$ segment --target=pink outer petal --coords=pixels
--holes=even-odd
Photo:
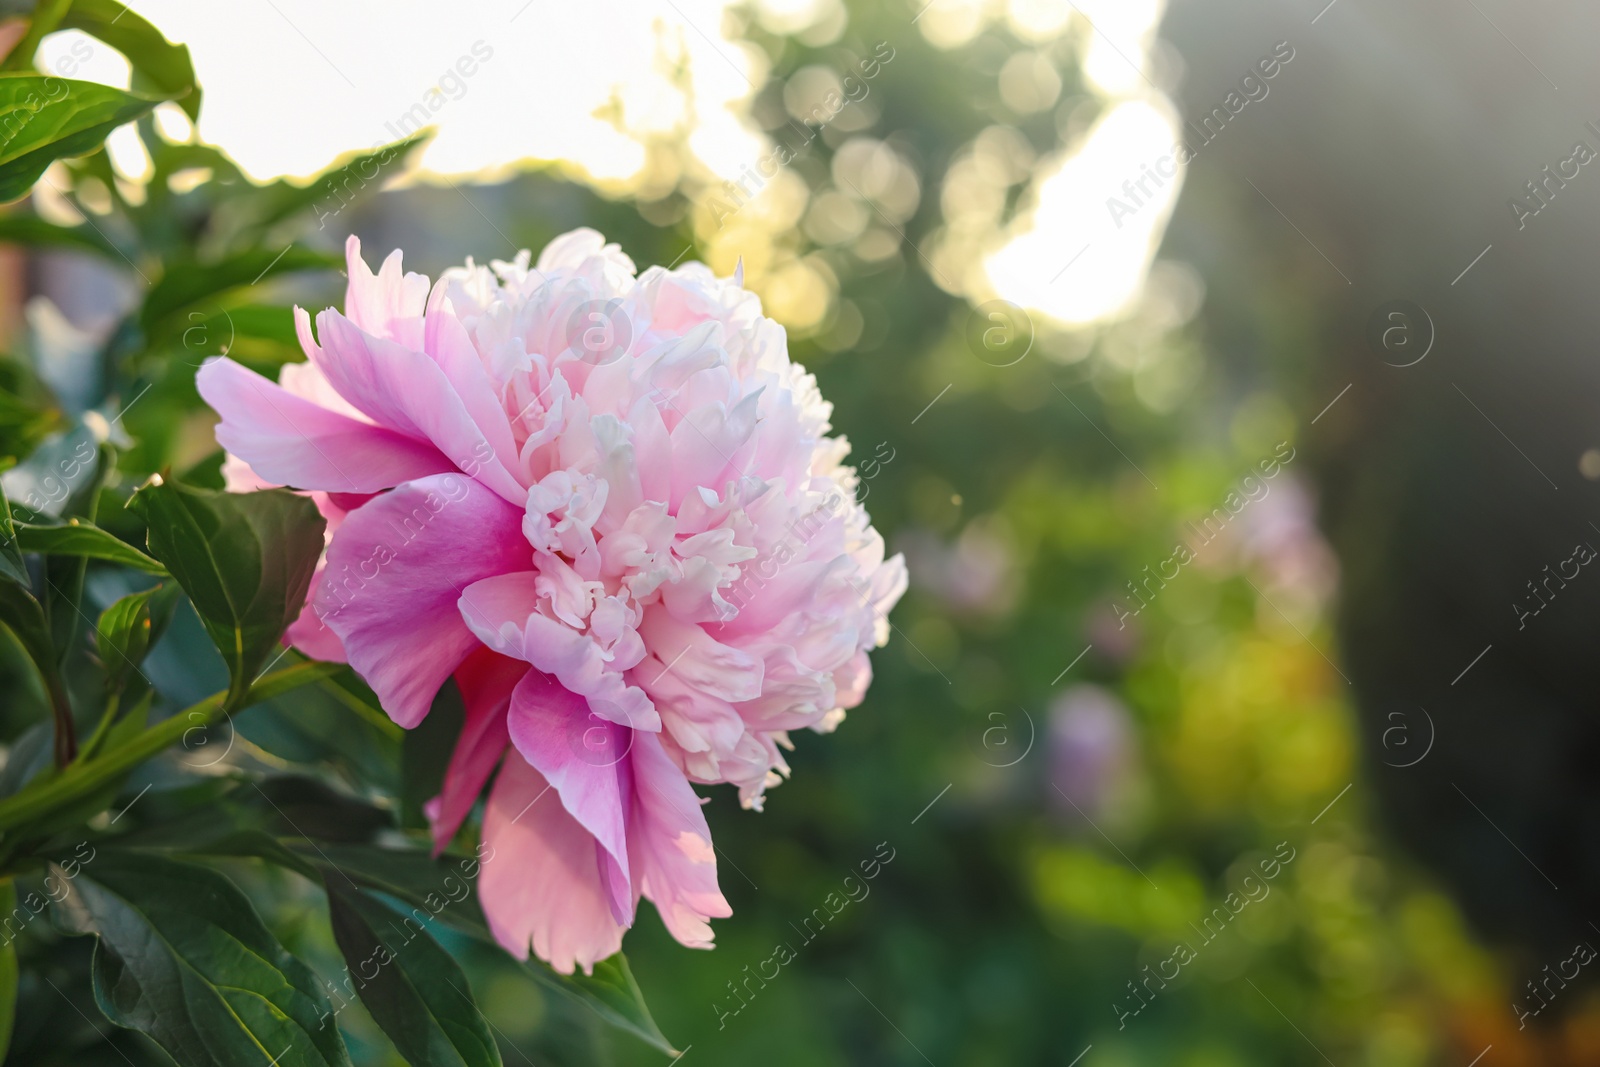
[[[594,963],[619,951],[625,926],[614,918],[603,883],[593,837],[567,812],[543,777],[514,750],[507,755],[488,802],[482,835],[487,851],[483,860],[478,893],[490,928],[499,943],[519,959],[527,959],[530,942],[534,953],[562,974],[571,974],[578,965],[590,974]]]
[[[428,802],[424,809],[432,825],[436,856],[454,837],[509,742],[505,716],[515,687],[528,671],[527,665],[481,648],[470,655],[454,674],[465,707],[465,721],[444,778],[441,794]]]
[[[527,489],[506,470],[490,441],[472,418],[456,389],[438,363],[422,351],[367,333],[330,308],[316,316],[322,347],[312,349],[311,358],[342,397],[380,424],[407,436],[430,441],[457,466],[491,487],[505,499],[520,506],[526,503]]]
[[[656,734],[635,731],[631,754],[634,783],[634,808],[629,829],[630,858],[641,893],[655,904],[667,928],[677,940],[688,947],[711,948],[713,935],[707,919],[729,917],[733,912],[717,886],[715,851],[699,800],[680,769],[668,758]]]
[[[511,698],[508,720],[510,739],[517,750],[555,788],[566,811],[593,836],[612,862],[602,862],[613,918],[627,926],[632,922],[634,900],[629,879],[629,860],[625,814],[632,803],[631,772],[627,757],[636,732],[594,716],[584,699],[561,686],[554,678],[530,669],[517,686]]]
[[[329,545],[323,575],[313,603],[317,615],[340,637],[351,665],[375,690],[385,710],[401,727],[413,728],[426,714],[439,687],[478,644],[455,606],[462,587],[479,579],[530,567],[532,554],[520,535],[521,513],[480,484],[459,474],[444,474],[409,482],[363,505],[347,517]]]
[[[197,374],[196,385],[203,399],[223,417],[216,431],[217,440],[227,451],[245,460],[263,481],[305,489],[352,493],[373,493],[413,479],[451,470],[454,466],[436,447],[331,411],[295,395],[224,356],[208,360]]]
[[[383,262],[377,275],[373,274],[361,257],[359,239],[353,234],[347,238],[346,253],[348,282],[345,302],[346,314],[361,328],[374,336],[387,338],[420,350],[424,313],[431,284],[425,275],[403,271],[401,250],[395,249]]]

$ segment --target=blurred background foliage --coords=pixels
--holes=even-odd
[[[1586,932],[1522,886],[1522,861],[1443,788],[1464,780],[1491,812],[1504,811],[1432,746],[1447,686],[1417,683],[1422,664],[1446,679],[1477,650],[1473,638],[1405,653],[1477,611],[1478,602],[1405,577],[1437,544],[1408,541],[1451,449],[1383,429],[1424,403],[1360,342],[1370,309],[1397,295],[1475,303],[1443,283],[1479,246],[1429,247],[1425,290],[1384,224],[1360,222],[1387,194],[1384,174],[1340,184],[1370,153],[1361,126],[1341,125],[1327,55],[1352,57],[1355,45],[1313,51],[1305,4],[1178,5],[1157,39],[1158,7],[1125,21],[1098,4],[1122,49],[1072,4],[830,2],[729,8],[719,29],[755,77],[739,115],[771,145],[804,143],[782,167],[716,172],[697,153],[691,121],[636,131],[620,101],[608,120],[640,142],[643,164],[625,181],[559,162],[471,183],[427,175],[329,207],[330,183],[248,190],[249,179],[169,112],[143,121],[150,171],[131,179],[102,153],[58,170],[0,225],[14,235],[35,216],[67,226],[80,246],[9,253],[10,394],[56,397],[0,416],[8,451],[32,457],[5,484],[19,500],[75,447],[118,412],[128,443],[112,491],[165,468],[216,477],[211,422],[191,384],[200,360],[223,351],[261,370],[298,357],[287,306],[336,304],[342,284],[325,259],[354,231],[371,259],[400,246],[413,271],[512,255],[580,224],[599,229],[642,265],[699,258],[757,290],[830,401],[866,478],[869,511],[913,576],[867,702],[831,737],[797,736],[793,776],[755,814],[716,789],[708,813],[734,918],[718,923],[715,952],[682,950],[647,908],[625,947],[657,1021],[692,1063],[994,1065],[1468,1064],[1600,1063],[1600,998],[1580,987],[1523,1030],[1511,1005]],[[1078,234],[1048,230],[1046,184],[1131,99],[1173,116],[1205,114],[1280,39],[1300,49],[1256,126],[1196,158],[1177,202],[1152,203],[1132,267],[1092,266],[1107,290],[1093,307],[1038,294],[1076,262]],[[403,738],[359,699],[324,688],[241,715],[237,743],[251,765],[318,776],[380,804],[397,797],[429,739]],[[502,957],[452,939],[510,1063],[661,1064],[666,1057],[551,999]],[[106,1063],[152,1055],[123,1034],[107,1042],[38,988],[19,1027],[16,1063]],[[287,944],[331,975],[340,968],[319,896],[288,875],[241,861],[236,872]],[[173,699],[197,699],[226,680],[192,618],[180,614],[149,668]],[[131,324],[115,315],[147,281],[240,255],[236,281]],[[1027,300],[981,268],[998,247],[1034,231],[1047,246]],[[1209,941],[1198,927],[1271,856],[1291,855],[1265,893]],[[357,1005],[344,1022],[360,1063],[400,1062]],[[12,738],[42,713],[13,662],[3,718]],[[1419,30],[1427,11],[1380,24],[1357,12],[1323,13],[1362,21],[1366,44]],[[85,967],[80,947],[39,932],[34,949],[65,973]],[[1432,241],[1460,214],[1443,195],[1408,232]],[[1181,941],[1198,955],[1171,983],[1141,985]],[[1401,143],[1449,106],[1422,100],[1416,117],[1377,126]],[[1419,75],[1447,100],[1473,98],[1446,62]],[[1443,439],[1478,457],[1502,446],[1480,424]],[[889,855],[863,897],[837,906],[844,878]],[[749,980],[781,943],[795,953],[775,979]],[[660,75],[693,99],[695,73],[680,58]],[[1509,708],[1520,668],[1502,669],[1490,705]],[[1462,66],[1502,46],[1453,36]],[[1139,172],[1104,173],[1092,208]],[[1193,531],[1220,507],[1230,516],[1208,544]],[[1471,847],[1429,850],[1469,819]],[[1494,193],[1473,207],[1485,233],[1501,209]],[[1338,132],[1324,143],[1295,126],[1318,116]],[[1519,844],[1538,806],[1504,824]],[[1504,123],[1538,90],[1519,83]],[[1177,544],[1197,549],[1171,578]],[[1094,290],[1081,268],[1060,286]],[[101,606],[126,590],[89,586]],[[1573,483],[1577,448],[1556,477]]]

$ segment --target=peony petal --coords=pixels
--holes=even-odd
[[[345,310],[350,320],[371,335],[392,340],[419,350],[422,346],[423,317],[430,286],[426,276],[403,271],[401,250],[396,249],[384,261],[375,277],[361,257],[359,240],[353,233],[346,241],[347,285]]]
[[[463,469],[475,478],[479,474],[478,466],[494,459],[501,467],[514,474],[520,470],[518,451],[502,402],[467,331],[449,305],[445,304],[429,313],[426,324],[426,352],[435,360],[488,449],[473,456],[474,465]]]
[[[543,776],[514,750],[507,754],[488,801],[483,830],[484,851],[478,893],[491,930],[498,942],[517,958],[526,960],[531,945],[534,953],[562,974],[572,974],[576,966],[591,974],[595,963],[618,952],[626,926],[614,918],[597,860],[594,838],[568,813]]]
[[[322,346],[310,356],[333,386],[348,401],[381,425],[405,435],[431,442],[461,470],[495,490],[508,501],[521,505],[526,500],[526,489],[505,468],[486,434],[475,422],[443,369],[425,352],[367,333],[331,308],[318,315],[317,324]]]
[[[636,731],[631,753],[635,798],[629,840],[634,872],[643,896],[654,902],[666,927],[679,942],[689,947],[710,948],[713,936],[708,919],[729,917],[733,912],[717,885],[715,852],[699,799],[682,773],[665,754],[656,735]]]
[[[621,668],[614,667],[593,636],[538,612],[539,577],[525,571],[483,579],[465,587],[458,602],[460,616],[480,641],[504,655],[520,658],[547,674],[553,675],[565,688],[586,698],[591,711],[612,722],[637,729],[660,730],[660,719],[645,692],[625,683]]]
[[[761,695],[764,665],[761,660],[740,649],[718,642],[701,627],[681,620],[658,605],[647,609],[639,630],[653,655],[668,665],[666,669],[684,681],[689,687],[721,700],[735,703],[754,699]]]
[[[480,484],[459,474],[444,474],[409,482],[351,512],[329,545],[325,570],[314,602],[317,615],[340,636],[350,663],[377,693],[385,710],[402,727],[414,727],[426,714],[440,685],[478,643],[455,606],[464,584],[531,566],[531,554],[520,535],[520,513]]]
[[[223,417],[215,432],[219,443],[229,452],[245,460],[262,480],[296,488],[348,493],[370,493],[387,489],[406,481],[451,470],[453,465],[438,449],[395,432],[338,414],[293,394],[224,356],[208,359],[197,374],[196,385],[203,399]]]
[[[455,836],[509,742],[506,718],[513,690],[528,670],[525,663],[498,655],[485,648],[478,649],[454,672],[465,710],[465,720],[445,775],[440,795],[429,801],[424,809],[432,825],[436,857]]]
[[[567,812],[591,834],[614,863],[606,865],[608,897],[614,918],[626,925],[632,923],[633,899],[629,880],[625,817],[632,798],[631,779],[627,758],[636,732],[599,718],[588,709],[586,702],[544,673],[528,670],[512,694],[508,716],[509,737],[519,753],[556,789]]]

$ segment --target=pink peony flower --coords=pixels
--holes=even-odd
[[[788,359],[783,328],[762,316],[758,298],[698,264],[644,272],[592,230],[560,236],[539,257],[448,270],[437,283],[403,270],[396,250],[374,276],[349,238],[346,312],[295,313],[308,363],[285,365],[276,384],[223,357],[208,361],[198,375],[200,395],[222,416],[216,437],[230,454],[231,488],[283,485],[309,492],[329,522],[326,553],[289,640],[308,655],[350,663],[401,727],[415,727],[453,674],[467,713],[442,791],[429,808],[437,848],[449,843],[497,766],[486,809],[480,898],[496,938],[521,959],[531,950],[565,974],[615,953],[644,896],[685,946],[710,947],[710,918],[728,916],[707,825],[691,783],[733,783],[749,808],[788,771],[781,752],[792,729],[831,730],[862,698],[872,675],[866,651],[887,639],[887,617],[907,580],[856,500],[846,441],[828,437],[830,411],[809,374]]]

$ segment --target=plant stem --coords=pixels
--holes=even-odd
[[[107,701],[105,711],[90,737],[81,747],[77,759],[84,761],[91,760],[108,733],[117,716],[120,707],[121,689],[112,692]]]
[[[201,729],[261,700],[269,699],[297,687],[324,678],[342,668],[340,664],[305,662],[268,674],[258,680],[232,707],[226,703],[226,690],[213,695],[147,729],[100,758],[68,767],[62,773],[0,801],[0,832],[11,831],[55,810],[85,797],[186,736],[192,730]]]
[[[40,0],[35,4],[28,28],[23,37],[0,64],[0,70],[30,72],[34,70],[33,63],[34,57],[43,38],[56,29],[71,5],[71,0]]]

